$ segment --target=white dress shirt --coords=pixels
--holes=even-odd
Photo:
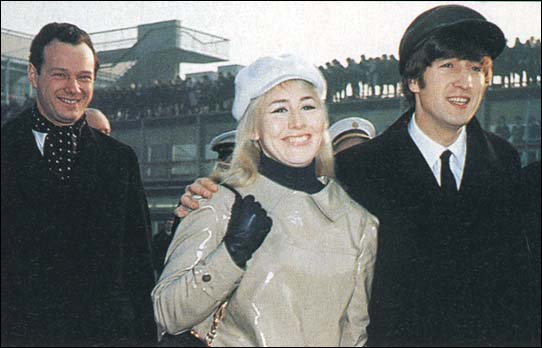
[[[43,133],[33,130],[32,130],[37,146],[43,157],[44,153],[44,145],[45,139],[48,133]]]
[[[408,125],[408,130],[409,134],[420,151],[431,169],[436,180],[439,186],[441,186],[441,162],[440,157],[443,152],[447,150],[451,151],[452,154],[450,158],[450,168],[455,180],[458,190],[460,189],[466,158],[467,147],[466,126],[463,126],[459,135],[455,142],[449,146],[445,147],[434,141],[421,130],[417,124],[415,115],[414,113]]]

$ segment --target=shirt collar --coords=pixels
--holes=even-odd
[[[413,115],[408,125],[408,132],[422,154],[429,166],[433,168],[440,159],[441,154],[446,150],[450,150],[453,155],[451,160],[458,169],[463,170],[466,154],[467,141],[466,132],[466,127],[463,126],[457,139],[450,146],[445,147],[433,140],[422,131],[417,124],[416,121],[415,112]]]
[[[33,134],[38,148],[43,157],[44,154],[44,144],[47,133],[42,133],[32,129]]]

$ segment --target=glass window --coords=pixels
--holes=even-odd
[[[196,160],[197,158],[197,145],[195,144],[175,144],[172,148],[172,160],[175,161],[185,161]]]
[[[178,176],[176,177],[183,176],[196,177],[199,175],[198,171],[198,167],[196,164],[190,163],[185,163],[181,164],[175,165],[171,168],[171,172],[172,176]]]
[[[178,198],[173,196],[164,196],[156,197],[158,196],[154,196],[152,197],[148,197],[148,205],[150,209],[173,209],[177,206]]]
[[[169,177],[169,165],[155,165],[147,168],[148,170],[147,175],[150,177],[155,178],[168,179]]]
[[[167,161],[168,159],[168,145],[166,144],[159,144],[155,145],[152,145],[147,147],[147,161],[150,162],[154,162]]]

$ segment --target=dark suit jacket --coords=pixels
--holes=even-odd
[[[150,252],[149,213],[141,182],[136,156],[129,147],[86,126],[82,127],[80,156],[73,168],[73,178],[70,184],[63,186],[49,172],[32,134],[30,109],[1,127],[1,194],[2,344],[21,345],[35,344],[42,345],[125,345],[153,342],[156,336],[150,292],[155,284]]]
[[[517,326],[523,318],[518,318],[525,299],[525,245],[515,208],[520,177],[520,165],[518,153],[507,142],[481,129],[477,121],[473,120],[467,127],[467,159],[461,186],[458,196],[450,199],[440,192],[438,184],[425,160],[408,133],[407,126],[412,114],[411,109],[379,137],[341,153],[337,159],[337,176],[353,198],[380,219],[378,251],[370,310],[369,345],[490,345],[525,340]]]

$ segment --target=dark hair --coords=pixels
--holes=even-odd
[[[422,77],[425,71],[435,60],[453,58],[464,60],[474,61],[482,63],[482,69],[485,75],[486,84],[489,84],[492,78],[492,60],[487,51],[483,49],[481,44],[476,36],[462,31],[451,33],[445,30],[441,30],[431,35],[410,57],[406,63],[402,77],[403,93],[411,106],[415,106],[415,99],[414,95],[409,88],[409,81],[414,80],[418,82],[420,88],[425,88],[425,82]]]
[[[29,61],[36,69],[38,74],[40,74],[42,65],[44,60],[44,50],[46,46],[54,40],[75,45],[83,43],[87,45],[93,52],[95,63],[94,72],[95,78],[99,65],[98,58],[89,35],[83,30],[72,24],[66,23],[58,23],[54,22],[44,26],[34,38],[31,45],[30,52]]]

